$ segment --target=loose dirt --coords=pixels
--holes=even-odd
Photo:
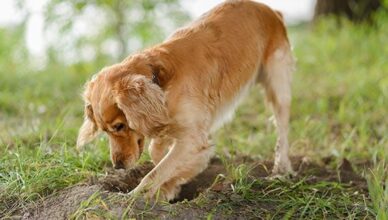
[[[137,217],[167,219],[189,219],[206,218],[207,213],[225,203],[232,203],[235,210],[231,213],[216,211],[212,214],[215,219],[238,219],[255,218],[254,215],[257,210],[274,210],[273,205],[266,203],[261,204],[261,207],[255,207],[258,205],[245,200],[239,195],[233,192],[233,180],[226,178],[228,171],[221,159],[213,157],[208,168],[190,182],[182,187],[182,191],[177,199],[170,203],[157,203],[145,201],[141,198],[134,200],[126,194],[136,187],[141,180],[154,166],[150,162],[140,165],[128,171],[108,169],[105,176],[90,178],[87,182],[67,188],[35,203],[21,212],[20,219],[64,219],[82,217],[89,219]],[[355,173],[349,161],[343,160],[337,169],[330,170],[325,162],[318,165],[300,157],[294,157],[291,162],[298,175],[289,181],[297,182],[302,179],[307,183],[316,183],[322,181],[345,183],[361,192],[366,192],[366,181],[360,176]],[[272,163],[271,161],[258,162],[252,158],[245,156],[236,156],[227,163],[235,167],[244,163],[249,169],[249,180],[256,179],[269,184],[273,180],[269,179]],[[253,189],[265,193],[265,189],[258,187]],[[101,217],[100,213],[108,213]]]

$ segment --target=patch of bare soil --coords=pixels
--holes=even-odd
[[[166,219],[192,219],[205,218],[211,211],[215,219],[239,219],[254,218],[258,210],[271,210],[275,208],[272,204],[262,203],[259,208],[257,203],[253,203],[245,199],[240,195],[233,192],[231,179],[221,177],[215,182],[216,178],[221,174],[227,176],[227,170],[220,159],[213,158],[207,169],[189,183],[183,186],[178,199],[169,204],[163,203],[148,203],[139,198],[132,204],[130,197],[125,194],[135,188],[140,181],[154,166],[150,163],[142,164],[128,171],[122,171],[109,170],[105,176],[97,178],[91,178],[87,183],[79,184],[61,191],[36,203],[22,212],[20,218],[25,219],[65,219],[77,217],[77,213],[86,218],[94,218],[99,215],[89,213],[97,213],[102,210],[109,213],[109,216],[120,219],[124,216]],[[299,174],[291,180],[295,182],[303,178],[308,183],[316,183],[322,181],[345,183],[361,191],[366,191],[366,182],[362,177],[355,173],[349,161],[343,160],[342,164],[335,170],[327,169],[325,164],[319,165],[296,157],[291,160],[294,168]],[[249,178],[267,182],[274,181],[268,179],[272,166],[271,161],[258,162],[249,157],[239,156],[232,160],[233,165],[246,164],[250,167]],[[216,211],[223,203],[234,203],[232,212]],[[93,204],[92,199],[94,195],[103,202]],[[258,186],[256,191],[265,193],[265,189]]]

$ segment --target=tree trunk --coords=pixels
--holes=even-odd
[[[116,37],[118,41],[120,49],[119,50],[119,60],[120,60],[124,58],[129,54],[127,54],[128,50],[128,42],[129,36],[127,36],[125,29],[125,11],[127,10],[127,6],[125,2],[121,0],[117,0],[114,5],[113,9],[115,13],[116,17],[115,25],[114,23]]]
[[[333,15],[338,17],[341,16],[345,16],[351,20],[355,22],[370,21],[372,13],[378,10],[382,5],[380,0],[318,0],[315,7],[315,11],[314,20],[320,17],[328,15]]]

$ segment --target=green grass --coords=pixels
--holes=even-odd
[[[341,219],[345,217],[349,219],[364,218],[372,218],[374,214],[369,208],[367,202],[362,195],[355,193],[352,189],[337,183],[323,181],[318,183],[309,183],[303,179],[297,182],[275,180],[257,181],[253,181],[248,184],[249,187],[237,189],[231,197],[232,199],[225,202],[223,206],[219,207],[221,212],[232,212],[237,207],[247,207],[252,216],[260,217],[270,219],[278,219],[282,218],[289,219],[295,218],[308,219]]]
[[[305,155],[318,162],[327,157],[335,157],[333,167],[344,158],[348,158],[354,164],[357,171],[367,177],[369,194],[366,199],[356,195],[343,185],[327,182],[308,184],[304,182],[271,181],[267,182],[249,181],[244,175],[246,167],[231,167],[230,176],[236,184],[236,193],[246,201],[259,205],[265,202],[277,202],[279,211],[266,213],[267,218],[344,218],[353,219],[362,217],[382,219],[388,219],[388,153],[388,64],[387,60],[388,48],[388,23],[386,18],[378,23],[377,27],[357,26],[344,22],[340,28],[330,19],[319,23],[314,27],[298,27],[291,29],[290,34],[298,61],[297,70],[293,79],[293,99],[290,135],[291,151],[293,155]],[[80,94],[83,82],[107,62],[98,65],[80,64],[68,67],[55,63],[40,71],[31,71],[28,66],[18,65],[7,66],[7,61],[0,60],[0,94],[0,216],[11,216],[12,212],[28,204],[92,176],[102,174],[104,167],[110,163],[106,139],[102,137],[80,154],[74,148],[78,128],[82,120],[82,104]],[[264,107],[260,88],[254,88],[249,97],[239,109],[233,122],[227,125],[216,134],[215,142],[219,153],[225,149],[251,154],[264,159],[271,159],[276,137],[273,125],[268,119],[272,114]],[[82,216],[84,207],[93,202],[96,197],[84,203],[72,217],[76,218]],[[232,201],[224,205],[226,210],[236,205]],[[372,165],[364,168],[363,163]]]

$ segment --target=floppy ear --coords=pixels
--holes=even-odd
[[[166,129],[169,122],[169,118],[167,108],[165,102],[165,98],[164,93],[161,88],[143,75],[129,75],[122,79],[117,85],[114,92],[117,105],[124,113],[130,126],[135,130],[147,136],[151,137],[155,136],[163,130]]]
[[[98,134],[98,128],[95,122],[91,105],[86,105],[85,108],[85,112],[84,121],[81,127],[80,128],[77,140],[77,145],[76,145],[78,150],[83,146],[93,140]]]

